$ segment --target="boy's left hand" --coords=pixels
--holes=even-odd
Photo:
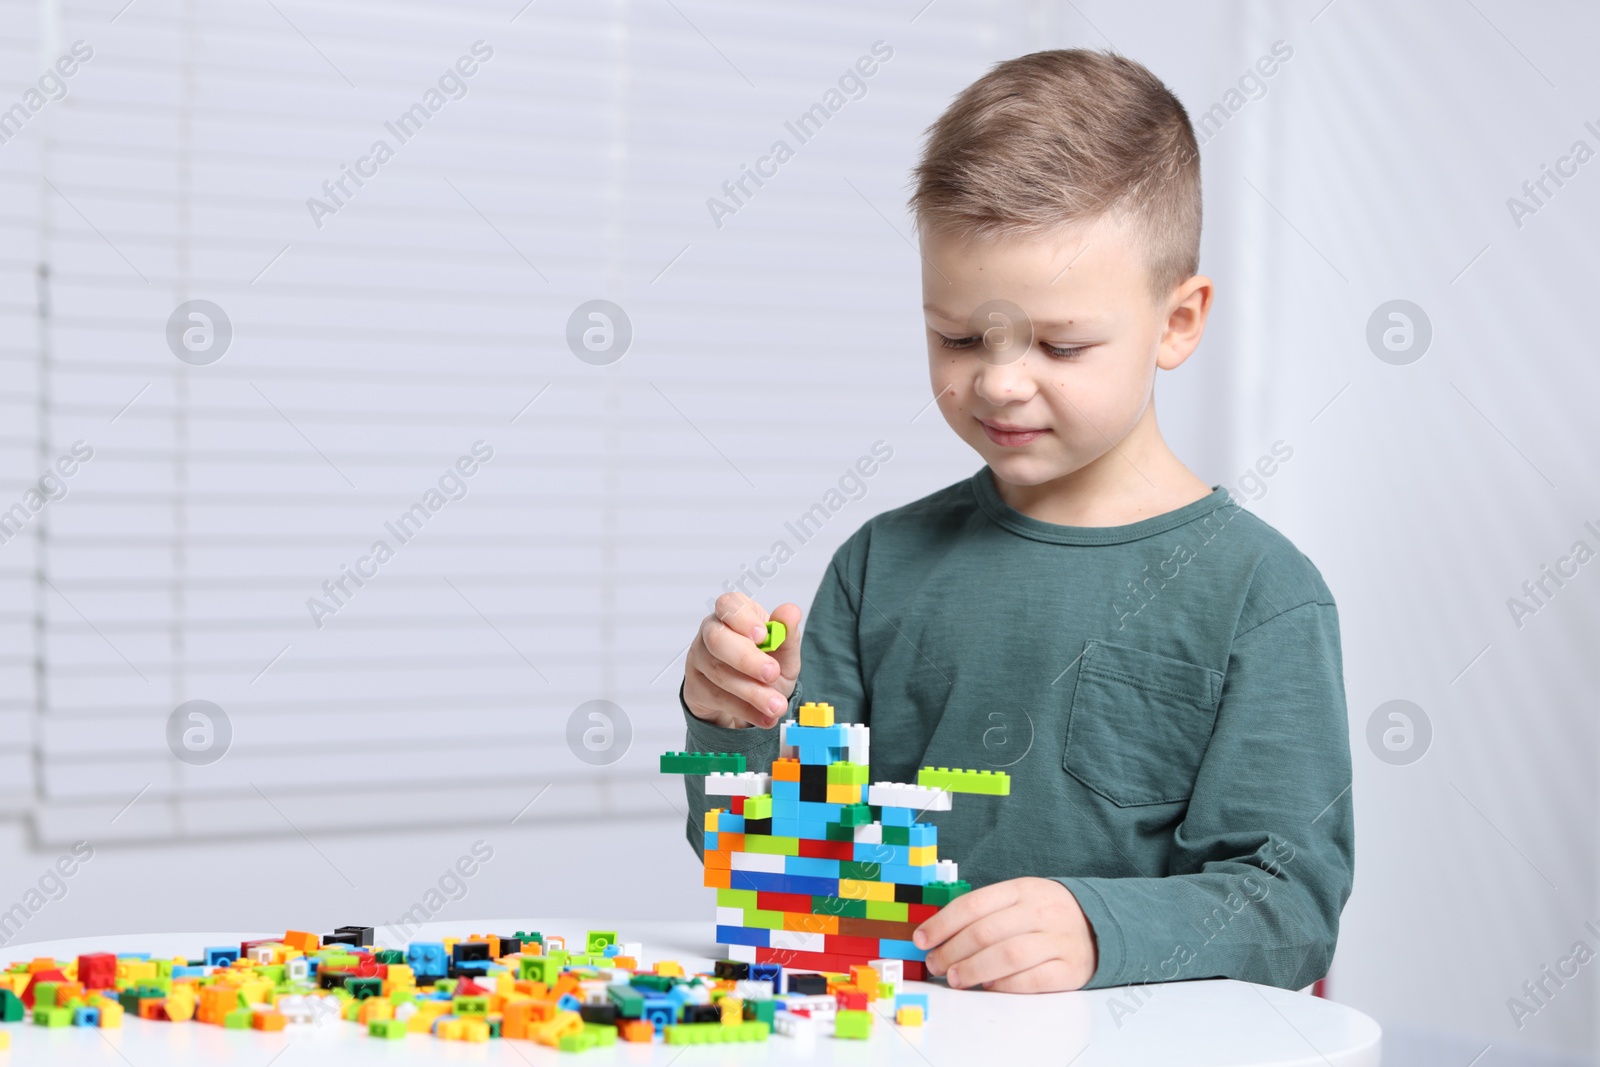
[[[931,949],[925,962],[931,975],[945,975],[951,988],[982,987],[996,991],[1036,993],[1077,990],[1092,978],[1098,962],[1094,933],[1074,895],[1062,883],[1040,877],[1024,877],[995,883],[962,895],[919,926],[912,939],[919,948]]]

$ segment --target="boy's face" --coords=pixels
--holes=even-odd
[[[1198,330],[1185,348],[1185,331],[1173,332],[1174,302],[1150,297],[1144,258],[1127,233],[1107,217],[1041,238],[1000,238],[966,242],[938,233],[923,236],[923,287],[932,384],[946,422],[981,455],[1000,480],[1018,485],[1038,485],[1071,475],[1106,457],[1147,418],[1156,368],[1177,366],[1198,341]],[[1182,304],[1185,287],[1180,286],[1173,298]]]

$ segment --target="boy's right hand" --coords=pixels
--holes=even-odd
[[[739,592],[726,592],[715,601],[713,613],[704,619],[687,656],[684,689],[684,700],[692,715],[711,724],[733,728],[752,726],[771,728],[783,717],[797,681],[800,665],[800,642],[797,630],[802,612],[794,603],[781,604],[769,617],[784,624],[789,634],[775,653],[762,652],[755,646],[766,639],[767,612],[756,602]]]

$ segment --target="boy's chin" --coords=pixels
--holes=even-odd
[[[1010,484],[1020,486],[1033,486],[1048,483],[1072,474],[1082,466],[1058,457],[1049,458],[1010,452],[996,455],[992,451],[987,454],[980,452],[997,478]]]

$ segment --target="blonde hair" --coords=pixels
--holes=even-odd
[[[1071,49],[1036,52],[1001,62],[959,94],[928,130],[910,204],[919,232],[949,234],[958,238],[1041,237],[1070,224],[1112,215],[1129,225],[1145,258],[1152,292],[1159,301],[1198,270],[1202,212],[1198,146],[1187,112],[1174,94],[1141,63],[1107,52]]]

